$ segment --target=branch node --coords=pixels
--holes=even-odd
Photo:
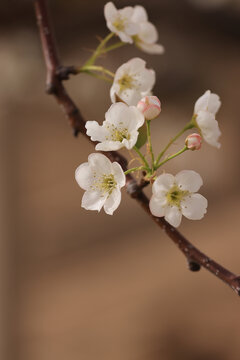
[[[70,74],[77,74],[77,69],[73,66],[61,66],[61,65],[56,69],[55,73],[59,80],[68,80]]]
[[[188,267],[190,271],[195,272],[200,271],[201,267],[199,264],[194,261],[190,259],[188,259]]]

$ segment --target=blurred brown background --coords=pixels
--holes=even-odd
[[[0,65],[1,187],[1,245],[0,249],[1,307],[1,359],[16,360],[239,360],[240,315],[239,298],[226,286],[205,270],[195,273],[188,272],[185,259],[166,236],[148,219],[136,203],[124,194],[120,207],[113,217],[86,211],[81,208],[82,191],[74,181],[74,170],[94,150],[84,137],[73,138],[70,128],[54,99],[44,93],[45,71],[33,9],[33,1],[14,1],[0,4]],[[114,3],[119,7],[138,4],[144,5],[159,31],[159,42],[167,48],[165,56],[149,56],[130,46],[117,50],[100,61],[114,71],[122,63],[135,56],[143,57],[158,74],[154,93],[161,98],[163,110],[160,119],[154,123],[153,141],[155,148],[160,150],[167,140],[190,119],[195,101],[208,88],[220,95],[223,104],[218,116],[222,134],[220,152],[205,143],[201,151],[187,154],[165,166],[166,171],[175,173],[182,169],[194,169],[203,176],[204,186],[201,191],[209,200],[208,214],[202,222],[183,221],[180,229],[194,244],[234,272],[240,273],[239,204],[239,163],[240,19],[239,0],[165,0],[131,1],[119,0]],[[107,34],[103,12],[104,1],[49,0],[61,57],[65,65],[81,65],[97,44],[96,35],[103,36]],[[87,120],[102,119],[110,104],[108,85],[85,75],[72,78],[66,85]],[[179,140],[176,149],[181,146],[183,139]]]

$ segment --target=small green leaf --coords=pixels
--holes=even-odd
[[[135,145],[139,150],[146,142],[147,140],[147,130],[145,122],[144,125],[138,130],[139,132],[139,134],[137,142]]]

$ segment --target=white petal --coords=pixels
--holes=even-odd
[[[142,96],[141,92],[140,92],[135,89],[129,89],[131,88],[127,89],[126,89],[119,94],[121,99],[127,104],[130,105],[136,106],[139,101],[141,100]]]
[[[140,24],[140,30],[138,34],[138,36],[142,42],[150,44],[156,43],[158,39],[158,33],[156,28],[152,23],[148,22],[144,22]]]
[[[105,141],[96,145],[95,149],[98,151],[115,151],[121,149],[124,145],[119,141]]]
[[[131,36],[126,33],[122,31],[118,31],[114,28],[115,29],[111,31],[115,32],[118,35],[122,42],[131,43],[133,43],[133,40]]]
[[[200,111],[197,116],[196,119],[197,124],[199,127],[201,131],[203,137],[206,142],[215,147],[218,148],[221,146],[218,140],[221,134],[218,123],[215,119],[215,116],[211,113],[204,111]]]
[[[112,164],[110,160],[104,155],[99,153],[93,153],[89,155],[88,160],[89,164],[94,171],[101,174],[110,174],[112,171]]]
[[[106,20],[112,20],[117,13],[117,10],[115,6],[112,2],[107,2],[109,3],[105,4],[104,9],[104,15]]]
[[[117,189],[114,189],[110,196],[107,199],[104,205],[104,209],[107,214],[109,215],[113,215],[113,213],[118,207],[121,201],[121,192],[119,188],[115,188]]]
[[[130,139],[129,140],[125,139],[123,139],[122,143],[128,150],[132,149],[135,145],[137,141],[139,133],[137,130],[133,130],[135,131],[132,131],[130,135]]]
[[[129,73],[134,74],[137,72],[141,72],[144,68],[145,70],[146,63],[147,62],[142,59],[137,57],[135,58],[133,58],[126,63],[129,69]]]
[[[116,162],[113,162],[112,164],[113,172],[115,180],[119,186],[120,188],[124,186],[125,186],[126,182],[126,177],[121,166]]]
[[[90,136],[92,141],[103,141],[105,140],[108,133],[104,127],[99,125],[96,121],[87,121],[85,126],[87,130],[87,135]]]
[[[112,103],[116,103],[116,94],[115,85],[114,83],[110,89],[110,96]]]
[[[149,44],[142,42],[137,42],[137,45],[139,48],[147,53],[152,54],[163,54],[165,51],[164,47],[162,45],[158,44]]]
[[[141,74],[141,78],[140,75],[138,81],[140,85],[139,88],[142,92],[144,92],[151,91],[155,83],[156,78],[155,71],[151,69],[144,69]]]
[[[129,106],[121,102],[117,102],[119,103],[112,104],[109,109],[106,113],[105,116],[107,123],[113,124],[114,126],[118,127],[121,125],[127,128],[129,123],[129,118],[134,118],[135,120],[135,124],[136,124],[138,116],[138,114],[132,110]]]
[[[144,116],[140,110],[135,106],[129,106],[129,120],[128,127],[129,131],[131,131],[139,128],[144,124],[145,120]]]
[[[206,198],[199,194],[191,194],[193,195],[186,197],[183,201],[182,199],[181,206],[182,214],[187,218],[193,220],[198,220],[202,219],[207,210],[206,211],[208,203],[208,202]]]
[[[129,6],[127,6],[122,9],[118,11],[122,18],[124,18],[130,20],[130,19],[132,16],[134,12],[134,11],[133,7]]]
[[[136,35],[139,31],[139,27],[138,25],[134,23],[128,22],[125,27],[125,30],[126,34],[130,35],[131,36]]]
[[[170,224],[175,227],[178,227],[180,225],[182,217],[182,214],[178,207],[174,206],[168,206],[166,209],[165,220]]]
[[[173,175],[169,174],[160,174],[162,175],[158,176],[154,182],[152,189],[154,195],[159,196],[157,195],[163,193],[161,192],[166,192],[172,188],[174,184],[175,180],[175,178]]]
[[[184,170],[180,172],[175,176],[176,182],[176,183],[180,188],[182,190],[191,192],[195,192],[199,190],[203,183],[203,181],[201,177],[197,172],[190,170]]]
[[[95,191],[89,190],[84,193],[81,206],[87,210],[95,210],[100,211],[106,200],[107,197],[107,193],[106,195],[102,195],[99,191]]]
[[[153,195],[152,196],[150,200],[149,207],[151,212],[154,216],[161,217],[165,215],[166,208],[166,204],[167,202],[166,197],[163,197],[159,198]]]
[[[146,11],[144,7],[139,5],[138,5],[134,7],[134,10],[131,20],[137,23],[145,22],[148,21],[148,16]]]
[[[91,169],[88,163],[83,163],[76,169],[75,174],[75,178],[78,184],[82,189],[87,190],[92,185],[93,181],[93,174]]]
[[[211,113],[215,115],[219,109],[221,105],[221,103],[218,95],[216,94],[211,93],[210,89],[209,91],[208,89],[196,102],[195,104],[194,113],[197,114],[201,111],[206,111]]]

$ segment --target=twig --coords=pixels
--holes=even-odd
[[[69,74],[75,74],[75,67],[65,67],[61,65],[58,56],[52,30],[50,24],[48,12],[46,4],[46,0],[35,0],[35,8],[38,25],[41,38],[43,53],[47,70],[46,87],[47,94],[53,94],[65,113],[73,129],[75,137],[80,132],[86,136],[85,121],[80,112],[66,91],[61,81],[69,78]],[[190,243],[178,230],[173,227],[162,218],[159,218],[152,215],[149,209],[149,200],[141,189],[147,184],[140,183],[140,186],[137,182],[129,173],[127,176],[127,191],[131,197],[135,199],[139,204],[152,219],[171,239],[178,247],[187,259],[190,271],[199,271],[201,266],[205,268],[227,284],[240,296],[240,277],[226,269],[203,253]],[[125,172],[127,169],[127,159],[117,152],[104,152],[104,154],[110,158],[110,160],[119,162]]]

